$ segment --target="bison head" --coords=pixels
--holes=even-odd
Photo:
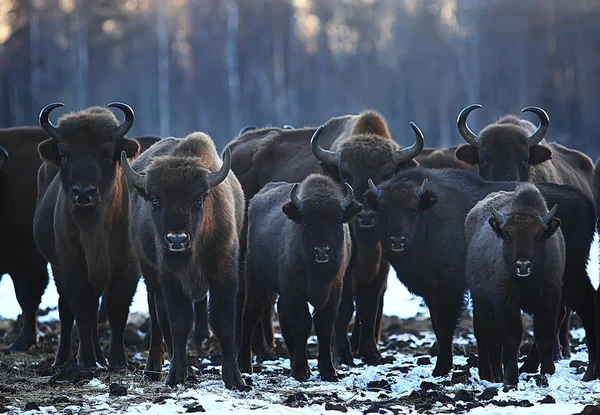
[[[513,275],[519,278],[529,277],[535,269],[536,264],[543,263],[545,255],[545,241],[557,231],[561,223],[560,219],[554,217],[557,209],[557,205],[542,216],[526,213],[511,213],[506,217],[490,205],[491,216],[488,221],[495,234],[504,241],[503,247],[505,262]]]
[[[216,212],[213,199],[216,187],[226,179],[231,167],[231,154],[228,148],[224,151],[223,162],[218,171],[212,172],[206,169],[200,157],[163,156],[155,158],[146,169],[145,174],[138,174],[129,165],[125,151],[120,155],[126,178],[140,195],[143,201],[148,204],[154,228],[153,232],[157,246],[162,246],[159,254],[167,267],[173,271],[182,271],[192,262],[199,239],[213,236],[213,232],[218,225],[215,221],[227,212]],[[200,231],[201,226],[204,232]]]
[[[457,119],[458,130],[468,144],[461,145],[456,149],[455,156],[458,160],[470,165],[477,165],[479,169],[479,175],[486,180],[501,181],[529,181],[530,167],[548,160],[553,156],[549,147],[540,143],[544,138],[547,132],[549,124],[549,118],[546,112],[538,107],[526,107],[520,111],[525,112],[534,112],[540,119],[540,124],[538,128],[528,121],[512,116],[505,117],[496,123],[489,125],[481,131],[479,136],[472,132],[467,123],[467,117],[472,110],[483,107],[477,103],[469,106],[462,110]]]
[[[428,189],[428,179],[424,179],[421,185],[417,187],[409,183],[402,183],[392,189],[388,182],[383,183],[380,189],[369,179],[369,190],[366,196],[366,201],[373,210],[378,212],[379,218],[378,228],[385,250],[393,255],[399,255],[409,250],[417,237],[419,227],[424,218],[424,213],[438,202],[437,194],[433,191]]]
[[[354,192],[351,186],[345,182],[346,196],[342,196],[336,184],[328,178],[317,175],[311,175],[301,183],[299,193],[299,185],[295,184],[291,191],[289,202],[282,206],[282,210],[288,218],[301,226],[303,255],[308,277],[308,290],[307,294],[310,302],[317,308],[324,306],[329,295],[329,288],[332,281],[339,276],[341,263],[351,254],[346,251],[345,238],[349,238],[348,229],[343,225],[352,220],[362,209],[362,205],[354,200]]]
[[[134,111],[126,104],[114,102],[107,105],[119,109],[125,113],[125,119],[120,125],[115,116],[108,109],[100,107],[92,107],[78,112],[65,115],[59,119],[58,127],[55,127],[49,119],[50,112],[55,108],[62,107],[63,103],[52,103],[43,108],[39,116],[40,125],[50,137],[38,145],[38,150],[42,159],[59,168],[61,184],[74,212],[78,214],[102,213],[112,201],[117,173],[117,165],[121,152],[125,152],[129,158],[139,153],[139,142],[125,137],[134,122]]]
[[[2,146],[0,144],[0,172],[7,161],[9,157],[8,151]]]

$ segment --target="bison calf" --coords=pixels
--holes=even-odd
[[[322,380],[334,380],[337,375],[333,365],[331,347],[333,328],[342,288],[343,276],[349,263],[351,248],[350,232],[347,223],[362,210],[362,205],[355,201],[352,186],[345,184],[347,195],[343,196],[338,185],[330,178],[320,175],[311,175],[299,184],[281,183],[269,183],[250,202],[248,213],[248,242],[246,260],[246,302],[244,307],[239,361],[242,371],[251,373],[251,339],[262,312],[269,305],[274,293],[279,293],[278,308],[281,329],[291,358],[292,376],[299,381],[305,381],[310,375],[306,354],[306,343],[310,333],[312,321],[307,306],[307,300],[315,307],[314,322],[319,344],[318,367]]]
[[[478,203],[468,214],[465,223],[465,233],[467,244],[466,276],[473,302],[473,321],[479,355],[478,364],[481,379],[499,383],[503,379],[500,355],[504,366],[504,380],[506,385],[517,385],[519,373],[517,367],[518,353],[523,333],[521,310],[534,315],[534,334],[541,360],[541,374],[553,374],[555,370],[553,359],[553,344],[556,334],[558,313],[561,302],[562,276],[565,264],[565,244],[560,228],[560,219],[554,217],[557,206],[548,211],[544,199],[537,188],[530,184],[525,184],[510,192],[503,191],[492,193]]]
[[[238,282],[239,233],[242,228],[244,208],[244,195],[235,174],[230,174],[230,152],[226,151],[222,162],[210,137],[198,131],[183,139],[167,138],[158,142],[129,165],[123,153],[122,160],[130,187],[134,188],[130,202],[131,227],[130,236],[148,286],[149,307],[152,321],[152,334],[150,354],[146,371],[160,374],[162,363],[162,338],[164,333],[168,351],[172,354],[170,371],[166,383],[172,385],[184,382],[188,377],[186,353],[186,341],[191,330],[194,317],[193,302],[202,300],[210,290],[210,324],[221,346],[223,363],[222,377],[227,388],[245,387],[234,356],[234,326],[235,298]]]

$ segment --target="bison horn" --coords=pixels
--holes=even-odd
[[[421,131],[418,127],[414,122],[410,122],[410,125],[413,130],[415,134],[415,143],[409,147],[394,152],[394,160],[396,164],[409,161],[418,155],[422,150],[424,146],[424,137]]]
[[[39,115],[39,121],[40,125],[47,134],[52,138],[57,139],[59,138],[58,129],[52,123],[49,119],[49,115],[52,110],[56,108],[65,106],[64,104],[59,102],[49,104],[42,109]]]
[[[465,141],[469,144],[477,148],[479,147],[479,137],[468,127],[467,122],[467,118],[470,113],[474,110],[483,107],[479,104],[473,104],[464,108],[459,114],[457,120],[457,127],[459,132]]]
[[[132,183],[136,188],[141,189],[145,189],[146,179],[145,175],[140,174],[134,171],[130,165],[127,158],[126,152],[122,150],[121,155],[121,165],[123,169],[125,175],[128,181]]]
[[[4,164],[8,159],[9,158],[9,154],[7,150],[2,146],[0,144],[0,170],[1,170]]]
[[[552,220],[556,213],[558,206],[555,204],[553,208],[547,213],[541,217],[542,222],[546,225],[548,225],[551,220]]]
[[[128,133],[132,126],[134,122],[134,114],[133,110],[129,105],[119,102],[112,102],[107,105],[107,107],[117,108],[121,110],[125,115],[124,121],[120,124],[115,133],[115,139],[124,137]]]
[[[501,214],[494,206],[490,205],[490,210],[494,218],[498,221],[500,225],[503,225],[506,221],[507,220],[506,217]]]
[[[341,201],[341,206],[344,210],[349,207],[352,202],[355,198],[355,195],[353,189],[348,183],[344,183],[344,186],[346,190],[346,195]]]
[[[292,130],[290,129],[295,129],[295,127],[289,124],[285,124],[284,126],[283,124],[283,129]]]
[[[426,178],[425,178],[422,183],[422,184],[419,189],[416,190],[416,196],[420,198],[426,192],[428,183],[428,179]]]
[[[314,133],[311,139],[311,145],[312,151],[315,157],[320,161],[327,165],[338,166],[339,162],[339,153],[332,151],[323,149],[318,143],[318,136],[324,127],[322,124]]]
[[[368,179],[368,182],[369,188],[372,194],[378,198],[381,196],[381,190],[377,188],[372,180],[373,179]]]
[[[302,200],[298,197],[298,193],[297,195],[299,185],[296,183],[293,187],[290,194],[290,198],[293,204],[298,210],[302,209],[303,204]]]
[[[529,147],[536,145],[544,138],[548,130],[549,124],[549,116],[542,108],[533,106],[529,106],[522,109],[521,112],[530,112],[534,113],[538,116],[540,120],[540,124],[537,129],[527,140]]]
[[[220,169],[216,172],[209,175],[208,180],[210,188],[215,187],[225,180],[229,173],[231,168],[231,151],[228,146],[223,153],[223,163]]]
[[[248,125],[243,127],[242,127],[238,133],[238,136],[240,136],[248,131],[257,129],[258,127],[254,125]]]

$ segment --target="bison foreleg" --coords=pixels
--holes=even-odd
[[[221,346],[222,360],[222,378],[226,387],[230,389],[237,388],[242,390],[247,387],[241,376],[235,356],[234,330],[236,315],[237,270],[231,270],[225,274],[209,280],[210,300],[210,312],[209,314],[210,324]]]
[[[241,341],[238,357],[239,368],[241,372],[248,373],[252,373],[252,357],[251,348],[253,335],[259,328],[259,324],[261,316],[264,311],[270,303],[271,296],[265,289],[259,286],[255,282],[249,281],[246,283],[247,290],[243,312],[242,314]]]
[[[301,298],[295,293],[290,293],[282,292],[279,299],[278,308],[281,324],[287,326],[283,336],[290,352],[292,375],[295,379],[302,382],[307,380],[310,376],[311,372],[308,365],[306,347],[312,324],[312,319],[305,299]]]
[[[495,333],[496,327],[493,316],[493,309],[490,309],[491,305],[483,299],[472,293],[473,305],[473,327],[477,343],[478,359],[478,368],[480,379],[492,382],[496,382],[492,361],[492,345],[495,339]]]
[[[208,300],[206,296],[202,300],[194,302],[195,321],[194,322],[194,342],[198,347],[202,346],[203,342],[210,336],[210,332],[208,324],[208,319],[207,315],[208,313],[207,308]]]
[[[345,364],[349,366],[354,366],[353,358],[348,337],[348,326],[354,312],[353,289],[352,273],[347,270],[344,277],[341,299],[338,309],[337,315],[334,326],[334,362],[336,365]],[[355,330],[357,329],[355,323]],[[357,317],[355,321],[359,318]]]
[[[58,306],[59,310],[60,328],[60,335],[58,348],[54,363],[54,367],[63,367],[72,359],[72,330],[74,321],[74,317],[69,305],[65,297],[61,295],[59,298],[59,302]]]
[[[323,309],[315,311],[314,318],[314,326],[318,341],[319,352],[318,357],[318,365],[320,376],[323,381],[337,381],[337,374],[333,365],[331,345],[336,311],[339,303],[341,292],[341,287],[337,287],[332,289],[328,303]]]
[[[453,356],[452,349],[454,332],[459,319],[463,304],[463,292],[453,292],[447,287],[440,287],[440,291],[436,293],[432,306],[430,306],[430,313],[432,318],[434,330],[436,335],[439,346],[439,351],[435,367],[433,372],[433,376],[444,376],[452,370],[453,364]]]
[[[77,300],[74,306],[75,316],[79,332],[79,346],[77,358],[77,362],[80,367],[95,367],[97,363],[93,337],[93,330],[97,328],[98,297],[91,292],[84,293]]]
[[[518,305],[509,303],[500,315],[500,323],[503,348],[502,353],[502,357],[504,368],[504,381],[506,386],[517,386],[519,376],[518,367],[518,354],[520,345],[522,340],[523,330],[520,309]]]
[[[157,280],[156,276],[151,269],[144,268],[143,273],[146,282],[148,305],[151,323],[150,328],[150,346],[148,359],[144,371],[144,378],[155,381],[160,380],[164,358],[164,350],[163,333],[159,319],[157,308],[156,293],[160,291],[160,287]],[[167,325],[166,329],[170,332],[170,327]]]

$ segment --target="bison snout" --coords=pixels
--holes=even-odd
[[[516,272],[517,276],[522,277],[526,277],[530,276],[531,272],[531,268],[532,266],[531,261],[527,260],[518,260],[515,262]]]
[[[75,185],[70,188],[70,193],[72,202],[78,205],[86,206],[94,203],[97,199],[99,194],[99,188],[95,185]]]
[[[372,211],[366,211],[368,212],[363,211],[357,215],[356,220],[358,227],[363,229],[367,229],[375,227],[378,221],[377,213]]]
[[[175,252],[179,252],[183,251],[188,248],[190,238],[188,234],[184,232],[180,232],[176,233],[168,232],[164,237],[165,241],[167,244],[169,250]]]
[[[316,247],[313,249],[314,261],[317,263],[324,264],[329,262],[329,255],[331,251],[331,248],[327,246],[322,246],[324,247]]]
[[[395,252],[402,252],[405,250],[407,242],[408,241],[406,236],[402,235],[403,236],[391,236],[389,239],[390,245],[390,249]]]

